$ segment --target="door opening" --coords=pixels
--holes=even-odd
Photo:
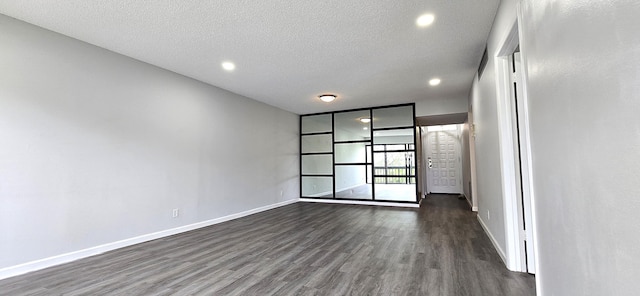
[[[532,199],[533,195],[531,184],[531,160],[528,129],[528,114],[526,99],[526,70],[523,66],[519,43],[518,25],[516,21],[503,43],[501,49],[497,52],[495,60],[497,73],[498,111],[499,135],[504,206],[505,211],[506,247],[506,259],[507,267],[511,270],[531,273],[535,273],[535,249]]]

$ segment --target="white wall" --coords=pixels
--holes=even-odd
[[[226,91],[25,23],[0,15],[0,180],[0,269],[31,261],[258,208],[298,198],[298,116]],[[173,208],[180,208],[179,218],[171,218]]]
[[[449,97],[445,97],[441,98],[432,98],[419,101],[415,102],[415,109],[416,117],[428,116],[445,114],[466,113],[468,112],[468,101],[466,97],[453,98]]]
[[[636,0],[602,1],[568,0],[561,1],[537,0],[524,2],[523,13],[521,46],[528,73],[529,107],[539,256],[538,276],[541,295],[637,295],[640,290],[637,271],[640,264],[640,154],[640,33],[640,3]]]
[[[487,42],[488,52],[488,62],[480,81],[477,76],[473,81],[469,104],[472,106],[473,122],[475,129],[475,162],[477,189],[473,194],[477,201],[479,219],[484,223],[491,237],[498,246],[502,256],[506,255],[506,245],[503,188],[502,180],[498,125],[496,80],[495,59],[496,54],[516,19],[516,0],[502,0],[495,19],[493,27]]]

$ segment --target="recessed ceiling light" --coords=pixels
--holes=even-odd
[[[336,95],[328,94],[324,94],[317,97],[324,102],[331,102],[335,100],[336,99]]]
[[[436,17],[432,14],[424,14],[422,15],[416,19],[416,25],[420,27],[426,27],[430,25],[434,22],[435,18]]]
[[[368,127],[363,127],[363,130],[368,130]]]
[[[230,62],[226,61],[228,62],[223,62],[221,65],[223,69],[229,71],[233,71],[235,68],[235,64],[231,62]]]
[[[368,123],[372,120],[369,118],[360,118],[359,120],[363,123]]]
[[[430,80],[429,83],[432,86],[436,86],[440,84],[441,83],[441,79],[437,78],[434,78]]]

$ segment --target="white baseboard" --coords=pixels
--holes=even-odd
[[[386,202],[366,201],[344,200],[322,199],[301,198],[299,201],[302,202],[328,203],[337,204],[346,204],[363,205],[384,206],[397,207],[418,208],[421,206],[417,203],[402,203]]]
[[[482,219],[480,215],[477,215],[477,218],[480,224],[488,236],[494,247],[498,253],[506,267],[507,265],[506,254],[499,245],[497,241],[488,228]]]
[[[100,254],[117,249],[149,241],[181,233],[205,227],[235,219],[298,202],[298,198],[273,204],[230,215],[191,224],[179,227],[143,235],[114,242],[59,255],[4,268],[0,269],[0,280],[38,270],[92,256]]]

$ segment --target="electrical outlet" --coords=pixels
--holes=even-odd
[[[284,193],[283,190],[280,190],[280,195],[282,198]]]
[[[172,216],[173,218],[177,218],[179,215],[179,209],[177,208],[175,209],[173,209],[172,214]]]
[[[491,211],[487,210],[487,219],[490,220],[490,212]]]

